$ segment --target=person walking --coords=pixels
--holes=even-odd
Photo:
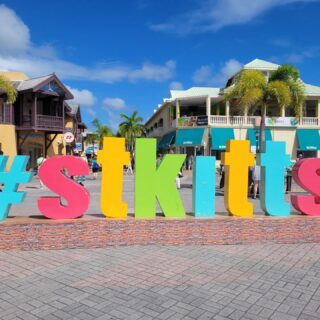
[[[287,193],[291,192],[292,184],[292,169],[295,163],[294,160],[293,162],[292,160],[290,165],[286,167],[286,193]]]
[[[225,176],[225,169],[224,165],[220,164],[220,175],[221,177],[219,185],[220,189],[223,189],[224,188]]]
[[[181,187],[181,182],[180,177],[181,177],[183,176],[181,170],[178,174],[178,176],[176,178],[176,185],[177,189],[180,189]],[[174,154],[174,150],[172,149],[170,149],[169,154]]]
[[[257,198],[257,194],[259,189],[260,181],[260,166],[259,166],[255,163],[253,170],[253,177],[252,175],[253,181],[253,199],[255,199]]]
[[[98,176],[98,172],[100,168],[100,166],[97,161],[96,157],[94,157],[92,161],[92,167],[93,179],[96,180]]]

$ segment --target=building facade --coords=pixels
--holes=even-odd
[[[65,102],[74,97],[71,93],[58,78],[55,74],[48,75],[43,77],[28,79],[24,74],[16,72],[1,72],[2,75],[8,78],[16,89],[18,94],[14,104],[7,104],[5,100],[0,98],[0,142],[1,148],[4,154],[10,156],[10,162],[15,155],[30,155],[28,168],[36,168],[36,159],[41,155],[45,156],[62,155],[66,154],[67,148],[64,139],[64,133],[71,130],[77,133],[79,128],[83,125],[79,117],[78,112],[74,113],[72,107]]]
[[[224,99],[224,91],[234,83],[236,74],[228,80],[225,88],[194,87],[187,90],[171,90],[169,99],[164,99],[146,123],[148,137],[158,138],[158,151],[165,154],[170,148],[174,148],[177,153],[184,153],[188,155],[215,155],[220,161],[221,152],[225,150],[227,140],[231,139],[250,140],[251,151],[256,152],[259,147],[259,128],[261,121],[261,116],[259,109],[252,114],[240,114],[238,109],[229,102]],[[320,124],[320,87],[315,86],[304,83],[305,91],[305,99],[302,113],[299,117],[295,116],[290,108],[281,110],[276,104],[268,106],[266,116],[266,140],[282,141],[286,142],[286,150],[292,159],[296,159],[298,153],[302,153],[304,157],[316,157],[320,155],[320,138],[319,134]],[[243,66],[243,69],[249,69],[260,70],[268,78],[273,71],[277,69],[279,65],[257,59]]]

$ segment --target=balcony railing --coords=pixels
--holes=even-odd
[[[3,104],[2,106],[0,103],[0,124],[12,124],[13,121],[12,116],[11,106],[9,105]]]
[[[24,115],[22,119],[22,123],[20,127],[25,128],[33,128],[45,130],[60,130],[62,131],[64,127],[63,118],[63,117],[44,115],[36,115],[35,121],[31,115]]]
[[[319,125],[318,118],[310,117],[303,117],[301,120],[301,121],[300,125],[305,126],[317,126]]]
[[[158,137],[162,136],[163,130],[164,130],[163,127],[158,127],[160,128],[153,129],[153,130],[148,132],[147,135],[147,137]]]
[[[184,127],[207,126],[207,125],[214,126],[231,126],[240,127],[244,126],[247,127],[258,126],[260,125],[261,117],[257,116],[234,116],[216,115],[212,115],[208,118],[207,116],[198,116],[182,117],[172,121],[172,127]],[[316,127],[320,125],[318,118],[314,117],[304,117],[299,120],[294,117],[266,117],[266,126],[273,127],[295,127],[299,126],[310,127]]]

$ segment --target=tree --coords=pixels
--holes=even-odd
[[[305,88],[302,81],[300,79],[300,74],[297,68],[291,65],[286,64],[281,66],[271,74],[269,81],[278,81],[276,80],[284,81],[288,86],[290,91],[291,97],[291,104],[290,106],[293,110],[295,115],[299,117],[301,116],[303,107],[303,103],[305,94]]]
[[[234,87],[232,87],[230,91],[226,93],[226,100],[234,99],[235,103],[243,114],[259,107],[261,112],[260,135],[260,151],[265,139],[265,120],[267,108],[270,102],[276,102],[280,108],[284,108],[289,107],[292,101],[289,87],[285,81],[278,80],[268,81],[262,72],[255,70],[243,70],[239,75]]]
[[[102,124],[100,120],[96,118],[92,121],[92,123],[96,130],[95,129],[96,138],[99,138],[95,141],[99,141],[99,146],[100,150],[102,148],[103,140],[104,137],[112,136],[113,135],[111,129],[106,125]]]
[[[139,116],[137,111],[134,111],[132,115],[130,116],[124,114],[120,114],[120,117],[125,120],[119,124],[119,131],[121,135],[122,136],[126,138],[126,142],[127,150],[129,150],[132,156],[134,150],[135,138],[140,137],[145,133],[145,129],[143,123],[142,125],[143,119],[143,118]]]
[[[95,143],[99,141],[99,135],[98,137],[97,133],[93,132],[94,133],[87,133],[86,140],[86,142],[89,146],[91,143],[93,152],[94,154],[94,147]]]
[[[0,76],[0,97],[2,96],[7,103],[12,104],[15,102],[17,96],[17,92],[16,90],[9,80],[5,77],[1,75]]]

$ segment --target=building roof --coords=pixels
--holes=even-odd
[[[23,81],[17,82],[15,81],[16,84],[18,84],[16,89],[19,91],[22,91],[29,90],[33,89],[39,85],[40,85],[51,77],[53,75],[49,75],[40,77],[30,79]]]
[[[171,98],[169,99],[174,100],[178,98],[190,97],[203,96],[216,96],[220,94],[221,90],[220,88],[200,87],[193,87],[187,90],[171,90],[170,92]]]
[[[53,74],[48,75],[30,79],[17,81],[12,81],[12,83],[18,92],[27,91],[31,91],[35,92],[43,88],[44,87],[49,85],[49,88],[51,82],[55,82],[59,89],[64,92],[66,100],[67,99],[72,99],[73,97],[72,93],[67,89],[63,83],[59,80],[57,76],[53,73]],[[50,91],[50,89],[49,90],[45,89],[45,90]]]
[[[320,87],[304,83],[305,89],[305,95],[314,96],[320,96]]]
[[[243,68],[244,69],[248,69],[265,70],[275,70],[280,66],[277,64],[273,63],[263,60],[259,59],[255,59],[250,62],[244,65]]]
[[[20,72],[14,72],[4,71],[0,71],[0,75],[1,75],[7,78],[8,80],[13,81],[20,81],[27,80],[28,78],[24,73]]]

